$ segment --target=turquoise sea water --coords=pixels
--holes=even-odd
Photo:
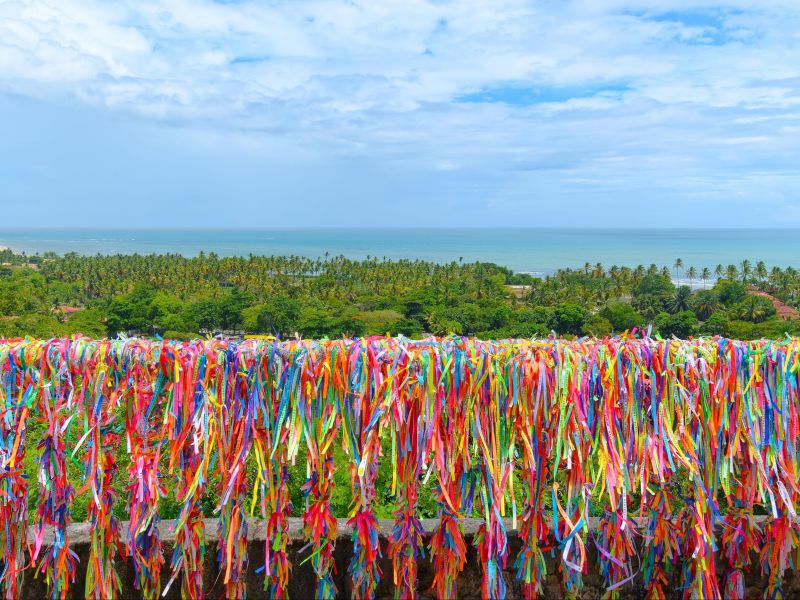
[[[746,258],[754,264],[761,259],[769,266],[800,266],[800,230],[709,229],[230,229],[44,229],[0,228],[0,245],[29,253],[52,251],[57,253],[76,252],[83,254],[136,253],[177,253],[190,256],[213,251],[222,256],[245,255],[299,255],[313,258],[341,254],[357,260],[369,256],[430,260],[440,262],[459,261],[491,261],[521,272],[545,274],[562,267],[581,267],[585,262],[624,266],[656,264],[672,266],[679,256],[686,266],[714,268],[718,264],[737,264]]]

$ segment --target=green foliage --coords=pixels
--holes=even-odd
[[[109,335],[115,335],[120,332],[135,331],[142,331],[146,332],[153,329],[155,325],[156,309],[152,306],[156,295],[156,290],[152,286],[143,284],[138,286],[128,294],[112,299],[108,309],[107,326]]]
[[[10,275],[0,279],[0,316],[11,316],[34,312],[46,312],[48,305],[46,296],[45,279],[42,275],[29,268],[22,268],[13,271]]]
[[[260,304],[242,309],[243,326],[247,331],[284,337],[298,331],[301,312],[301,305],[297,300],[284,296],[275,296]]]
[[[650,294],[636,295],[632,300],[632,307],[644,317],[650,321],[660,312],[664,310],[666,303],[666,298]]]
[[[707,319],[722,307],[718,294],[714,291],[710,290],[701,290],[696,292],[691,300],[691,307],[700,319]]]
[[[674,314],[660,313],[655,320],[655,324],[659,333],[664,337],[669,337],[673,336],[681,338],[686,338],[695,335],[699,328],[699,323],[695,314],[690,311],[682,311]]]
[[[550,317],[549,324],[551,328],[560,334],[580,334],[584,325],[589,317],[588,311],[584,308],[578,305],[569,303],[564,303],[557,306]]]
[[[60,336],[65,333],[62,325],[57,319],[50,315],[46,314],[37,314],[28,314],[17,317],[3,318],[0,322],[0,337],[23,337],[27,336],[39,338],[47,338]]]
[[[337,306],[317,301],[302,307],[298,325],[300,335],[304,337],[339,337],[347,335],[355,336],[362,335],[365,329],[363,321],[356,318],[357,308],[353,306],[341,305]]]
[[[746,298],[738,302],[729,309],[731,314],[736,318],[754,323],[760,323],[775,315],[776,311],[772,303],[769,299],[762,297],[749,294]]]
[[[721,280],[715,285],[713,289],[716,293],[721,303],[727,306],[731,306],[743,300],[747,295],[747,289],[744,283],[727,280]]]
[[[726,313],[721,311],[722,312],[717,312],[708,317],[701,325],[700,332],[707,335],[727,335],[729,328],[729,321]]]
[[[387,333],[392,333],[392,330],[414,329],[414,325],[410,323],[405,323],[406,320],[402,314],[395,310],[389,309],[378,309],[380,310],[363,311],[357,314],[356,318],[362,321],[364,325],[365,335],[383,335]],[[417,324],[415,333],[422,333],[422,328],[421,324]]]
[[[610,324],[613,331],[620,332],[632,329],[634,327],[640,326],[644,323],[644,319],[630,304],[619,301],[612,301],[605,305],[599,313],[601,317],[605,318]]]
[[[210,252],[191,259],[175,255],[115,256],[44,255],[31,257],[4,251],[0,271],[0,336],[48,336],[82,333],[97,337],[124,333],[185,338],[210,334],[269,334],[282,336],[331,337],[346,335],[446,335],[452,333],[492,338],[547,336],[553,330],[563,335],[602,334],[647,327],[661,313],[693,312],[701,324],[695,329],[659,316],[664,332],[695,331],[762,336],[795,329],[793,322],[775,321],[770,299],[748,296],[747,286],[754,286],[795,307],[800,299],[800,274],[792,268],[768,270],[762,262],[747,270],[747,260],[731,270],[736,279],[720,280],[713,289],[694,292],[684,286],[676,289],[671,280],[671,269],[654,265],[631,268],[587,263],[582,269],[564,269],[540,279],[489,263],[452,263],[443,265],[421,261],[353,260],[337,257],[315,260],[293,256],[273,257],[221,258]],[[684,274],[698,276],[689,264]],[[727,317],[715,317],[725,307]],[[718,278],[727,271],[720,266]]]
[[[610,321],[604,317],[598,314],[589,317],[582,326],[582,333],[593,336],[600,337],[608,335],[612,333],[613,327]]]
[[[668,300],[668,305],[670,312],[675,313],[688,311],[690,306],[691,296],[691,289],[687,286],[684,285],[677,288],[672,297]]]
[[[99,309],[93,308],[82,310],[69,316],[63,327],[64,333],[69,335],[80,334],[95,338],[100,338],[106,335],[106,326],[102,312]]]
[[[649,295],[659,297],[667,297],[672,295],[675,291],[675,287],[670,279],[668,275],[646,274],[641,280],[634,290],[634,294],[637,296]]]
[[[43,338],[81,333],[94,337],[125,332],[185,339],[220,331],[323,337],[395,334],[410,336],[456,333],[491,338],[548,336],[552,330],[565,335],[605,335],[653,323],[662,336],[722,335],[744,339],[800,334],[800,321],[779,320],[770,299],[747,294],[750,284],[796,307],[800,293],[800,276],[795,269],[756,269],[749,275],[734,266],[737,281],[721,280],[713,289],[694,292],[685,287],[677,289],[658,266],[630,268],[590,264],[579,270],[566,269],[540,279],[487,263],[439,265],[421,261],[352,261],[339,257],[318,261],[294,257],[220,258],[212,254],[187,259],[179,256],[31,257],[0,251],[0,300],[0,337],[34,336]],[[378,517],[390,518],[393,510],[391,441],[384,438],[374,506]],[[334,449],[337,468],[332,499],[337,516],[347,516],[352,498],[348,457],[338,442]],[[295,516],[303,511],[301,487],[306,478],[305,447],[301,446],[296,463],[288,469]],[[175,517],[179,507],[174,495],[178,473],[169,473],[165,463],[161,470],[168,492],[158,508],[164,518]],[[116,456],[121,468],[113,483],[121,498],[114,511],[122,518],[126,513],[127,454],[122,443]],[[41,423],[29,429],[24,472],[35,483]],[[433,474],[420,489],[420,511],[423,516],[436,516],[436,478]],[[204,513],[211,517],[218,501],[215,490],[218,475],[212,472],[202,504]],[[68,463],[68,473],[77,490],[83,486],[80,454]],[[73,503],[73,519],[84,519],[90,495],[84,490]],[[84,432],[78,422],[66,434],[71,448]],[[254,464],[246,465],[252,484]],[[30,506],[37,501],[33,485]],[[510,290],[505,285],[526,286]]]

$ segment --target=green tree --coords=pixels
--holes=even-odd
[[[749,260],[746,259],[741,262],[740,269],[743,284],[750,281],[752,273],[752,268],[751,264]]]
[[[632,305],[624,302],[616,301],[609,303],[602,308],[599,314],[610,323],[613,331],[619,332],[632,329],[634,327],[642,325],[644,321],[643,317],[636,311]]]
[[[242,312],[253,299],[250,295],[241,291],[236,287],[227,293],[219,302],[219,312],[220,326],[226,330],[232,330],[241,329],[243,325],[243,317]]]
[[[717,294],[711,290],[701,290],[694,294],[691,303],[691,308],[698,316],[702,320],[708,319],[711,315],[722,308],[722,305]]]
[[[692,293],[691,292],[691,287],[683,285],[683,286],[678,287],[673,296],[669,301],[668,304],[670,312],[676,313],[689,310]]]
[[[769,299],[760,296],[748,295],[745,299],[737,303],[730,309],[730,313],[736,318],[753,323],[759,323],[775,315],[777,310]]]
[[[583,325],[587,320],[589,315],[587,310],[581,306],[570,303],[558,304],[551,317],[549,324],[551,328],[560,334],[581,334]]]
[[[768,275],[766,264],[762,261],[758,261],[755,270],[755,274],[758,279],[762,282],[767,279]]]
[[[728,327],[728,320],[727,315],[723,312],[716,312],[706,319],[700,326],[700,332],[707,335],[727,335]]]
[[[703,267],[703,268],[701,272],[701,278],[703,282],[703,289],[707,288],[706,287],[707,281],[710,279],[711,275],[710,269],[707,267]]]
[[[656,274],[647,274],[642,279],[634,291],[635,295],[671,296],[674,293],[675,287],[668,277]]]
[[[713,289],[717,294],[720,301],[726,306],[730,306],[743,300],[747,295],[747,289],[742,283],[730,280],[723,280],[717,283]]]
[[[716,275],[718,282],[723,276],[724,272],[725,272],[722,264],[717,264],[714,271],[715,277]]]
[[[683,268],[683,262],[681,258],[677,258],[675,261],[674,265],[676,276],[676,280],[680,280],[679,270]]]
[[[282,337],[292,334],[298,330],[301,311],[300,303],[295,299],[284,296],[275,296],[261,304],[243,310],[244,328],[255,333],[264,333]],[[250,319],[246,318],[247,311],[251,315]]]
[[[71,315],[66,321],[63,327],[64,333],[68,335],[79,334],[94,338],[101,338],[105,336],[107,332],[106,326],[102,312],[97,309],[85,309]]]
[[[155,288],[147,284],[142,284],[135,287],[131,293],[121,296],[112,299],[108,308],[107,327],[109,335],[115,335],[121,332],[143,333],[147,334],[151,333],[155,325],[156,309],[153,305],[156,294]]]
[[[210,299],[200,299],[191,304],[186,312],[189,319],[197,323],[200,329],[206,331],[212,331],[220,326],[221,321],[219,304],[215,301]]]
[[[610,321],[599,314],[595,314],[588,317],[582,326],[582,333],[597,337],[602,337],[612,333],[612,325]]]
[[[669,337],[674,336],[680,338],[687,338],[696,334],[699,328],[699,323],[696,315],[692,312],[687,310],[673,314],[661,313],[656,317],[655,324],[660,334],[664,337]]]
[[[633,298],[632,303],[632,307],[646,319],[649,320],[653,319],[656,315],[664,309],[665,303],[665,298],[661,296],[650,294],[643,294]]]
[[[697,269],[693,266],[691,266],[687,271],[687,276],[689,279],[690,284],[690,288],[692,287],[693,281],[697,276]]]

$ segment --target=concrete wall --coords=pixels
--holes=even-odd
[[[314,597],[316,581],[309,563],[300,565],[309,552],[300,552],[304,545],[300,533],[301,521],[293,518],[290,525],[293,541],[290,546],[290,559],[293,565],[288,597],[298,600]],[[458,583],[459,598],[480,599],[482,571],[472,544],[472,536],[478,525],[478,521],[469,520],[464,523],[469,547],[468,561]],[[255,569],[264,563],[264,525],[254,520],[250,524],[250,543],[248,549],[250,564],[247,591],[248,598],[263,598],[263,574],[255,574]],[[208,598],[221,598],[222,588],[216,563],[216,520],[208,519],[205,523],[207,538],[204,578]],[[344,520],[339,520],[340,537],[336,544],[335,557],[338,572],[335,581],[341,598],[349,598],[351,590],[347,574],[347,567],[352,556],[352,544],[349,539],[350,531]],[[85,568],[89,552],[89,529],[87,524],[74,524],[70,530],[71,544],[81,560],[78,569],[78,578],[73,587],[73,598],[84,598]],[[589,543],[590,559],[589,573],[584,576],[584,590],[581,597],[588,599],[600,598],[604,590],[603,581],[596,567],[596,554],[593,543]],[[508,599],[518,598],[514,585],[513,563],[521,544],[509,524],[509,557],[504,575],[508,586]],[[556,558],[547,556],[548,575],[545,587],[545,598],[562,598]],[[383,576],[378,593],[379,598],[394,598],[391,563],[386,557],[385,536],[382,541],[384,557],[381,563]],[[419,563],[419,598],[426,599],[435,597],[429,591],[433,578],[432,566],[426,558]],[[752,563],[755,571],[746,578],[748,598],[761,598],[766,582],[760,575],[758,560],[754,555]],[[165,563],[162,575],[163,585],[169,580],[169,565],[172,549],[172,522],[166,521],[161,524]],[[133,570],[129,561],[119,561],[118,568],[124,587],[123,598],[139,598],[132,586]],[[37,581],[29,571],[24,588],[24,598],[46,598],[47,590],[41,577]],[[784,589],[788,598],[800,598],[800,578],[793,571],[786,576]],[[637,599],[643,597],[641,577],[637,576],[633,583],[621,589],[620,598]],[[675,596],[679,597],[681,592],[677,588],[681,565],[676,565],[672,573],[675,580]],[[165,598],[180,598],[180,587],[177,581]],[[391,521],[380,521],[382,536],[391,531]],[[437,521],[423,521],[426,531],[432,530]],[[718,572],[721,579],[725,572],[723,564],[718,562]]]

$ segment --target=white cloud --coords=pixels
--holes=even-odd
[[[712,3],[689,0],[574,0],[570,1],[472,0],[294,1],[217,3],[207,0],[149,0],[111,3],[87,0],[19,0],[0,3],[0,90],[61,102],[67,101],[200,130],[226,132],[254,148],[276,152],[283,140],[297,152],[324,160],[358,156],[446,174],[468,173],[475,191],[489,185],[492,210],[530,200],[532,186],[553,191],[602,190],[632,198],[653,186],[686,197],[722,197],[738,189],[752,198],[795,198],[800,188],[796,177],[787,177],[800,148],[797,132],[800,121],[800,7],[795,0],[730,0]],[[466,95],[510,86],[533,91],[519,102],[458,102]]]

